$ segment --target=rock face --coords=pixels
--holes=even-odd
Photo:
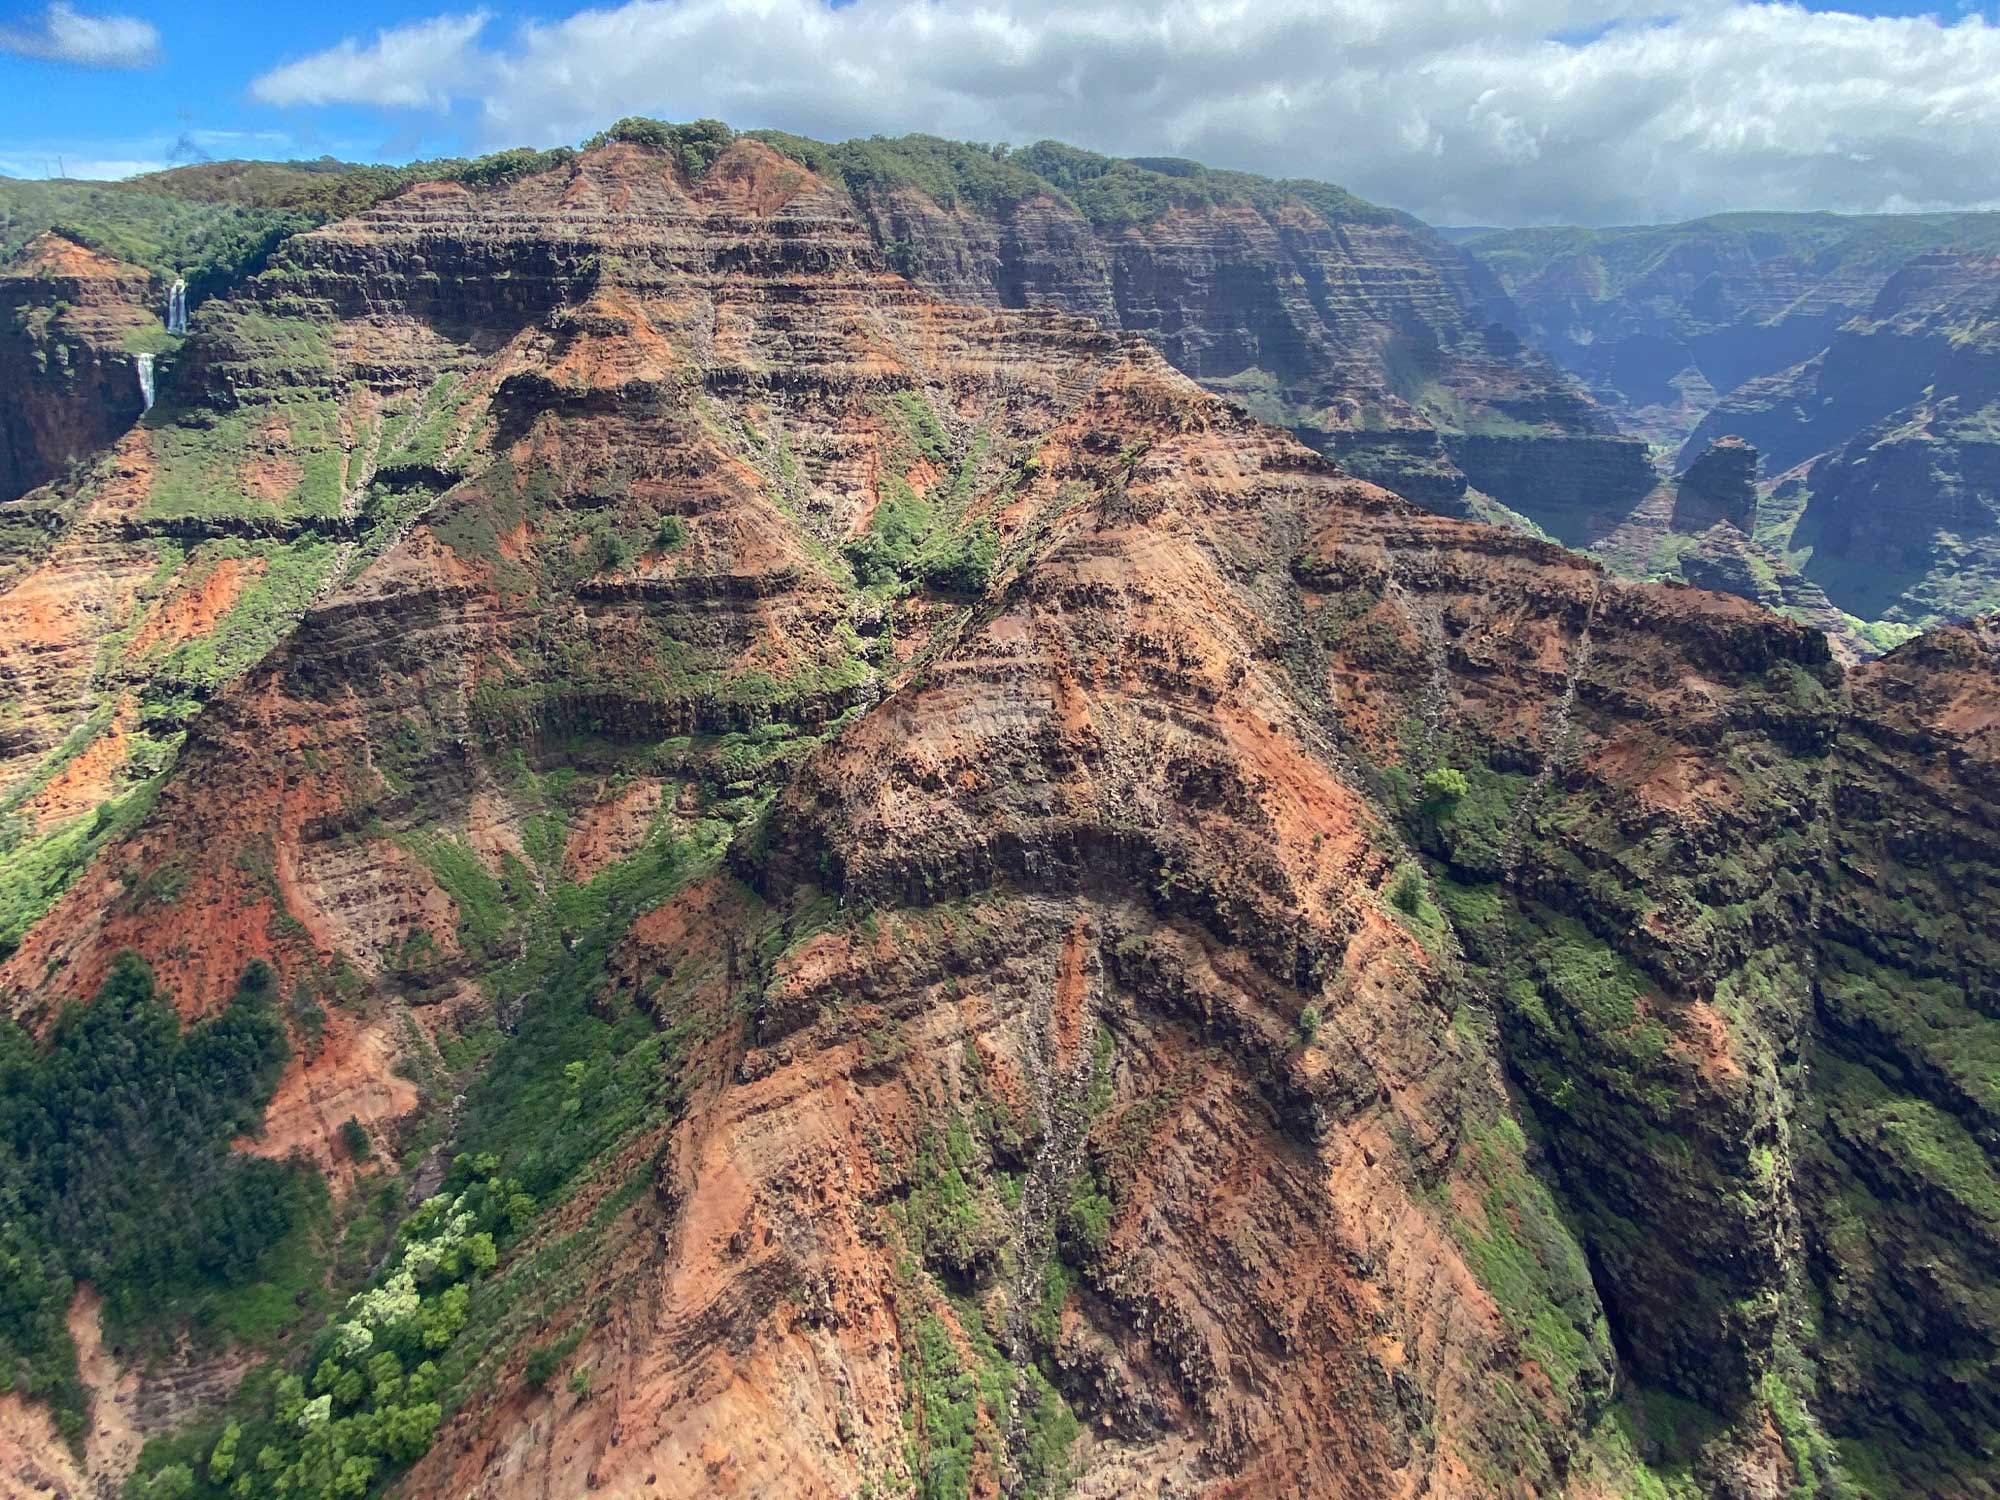
[[[1758,462],[1757,448],[1737,437],[1723,437],[1710,444],[1680,475],[1675,490],[1671,525],[1675,531],[1692,535],[1724,522],[1749,537],[1756,530]]]
[[[951,303],[897,275],[845,191],[761,143],[740,139],[706,159],[626,140],[496,186],[426,185],[284,246],[268,272],[204,315],[177,367],[170,426],[144,428],[67,514],[88,518],[123,481],[149,526],[238,526],[353,543],[269,654],[210,693],[172,770],[0,967],[7,1009],[37,1024],[136,948],[190,1016],[219,1008],[252,957],[276,965],[296,1048],[262,1144],[356,1174],[342,1119],[411,1154],[411,1184],[345,1188],[332,1211],[348,1227],[443,1191],[376,1254],[338,1257],[334,1332],[298,1325],[307,1363],[233,1409],[247,1495],[387,1479],[401,1494],[1442,1496],[1863,1494],[1991,1497],[2000,1327],[1992,1084],[2000,946],[2000,634],[1980,623],[1843,673],[1820,633],[1720,594],[1626,583],[1550,543],[1429,513],[1353,476],[1182,375],[1142,339],[1063,310]],[[162,484],[197,434],[204,486]],[[213,1429],[175,1449],[216,1484]]]
[[[1642,445],[1628,442],[1582,445],[1560,435],[1511,435],[1469,436],[1455,445],[1456,454],[1470,481],[1482,491],[1498,498],[1568,545],[1586,548],[1605,537],[1630,515],[1656,485],[1657,477]]]
[[[0,273],[0,384],[9,394],[0,416],[0,504],[15,498],[59,475],[69,463],[95,453],[138,419],[143,403],[132,344],[135,335],[164,332],[151,311],[152,275],[50,232],[33,239]]]

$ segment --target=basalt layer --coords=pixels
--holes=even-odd
[[[500,186],[425,185],[288,245],[180,351],[168,416],[122,441],[135,515],[192,526],[207,494],[262,500],[271,524],[361,533],[278,645],[195,712],[179,762],[0,967],[8,1009],[38,1029],[137,951],[190,1019],[274,993],[292,1054],[245,1147],[329,1179],[325,1272],[270,1329],[226,1325],[269,1374],[212,1396],[134,1482],[167,1493],[1046,1495],[1993,1495],[2000,1312],[1992,1085],[2000,838],[2000,640],[1987,625],[1943,632],[1847,673],[1818,633],[1721,594],[1623,583],[1556,546],[1418,510],[1200,388],[1140,339],[1066,312],[950,303],[898,276],[845,191],[756,141],[704,158],[622,141]],[[190,489],[134,477],[175,433],[217,434]]]

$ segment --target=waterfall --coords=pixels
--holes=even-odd
[[[143,399],[142,413],[151,409],[155,398],[154,355],[147,353],[139,353],[134,356],[138,379]]]
[[[174,335],[185,335],[187,331],[186,282],[177,278],[171,287],[168,300],[167,333]]]

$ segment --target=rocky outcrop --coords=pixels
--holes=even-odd
[[[1673,530],[1693,535],[1724,522],[1748,537],[1755,532],[1757,511],[1758,452],[1754,446],[1736,437],[1724,437],[1710,444],[1680,475],[1676,484],[1672,516]]]
[[[144,403],[135,361],[150,337],[165,334],[152,310],[152,274],[87,248],[53,231],[32,240],[0,273],[0,384],[10,393],[0,416],[0,504],[13,500],[63,473],[67,467],[96,453],[138,419]]]

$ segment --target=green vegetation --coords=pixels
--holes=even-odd
[[[295,211],[314,224],[355,214],[419,181],[457,180],[473,186],[491,185],[562,166],[576,159],[574,150],[560,147],[542,151],[518,147],[471,159],[451,158],[416,161],[403,166],[348,163],[329,157],[281,162],[234,160],[196,164],[138,176],[116,187],[180,200]]]
[[[9,810],[0,816],[0,956],[14,952],[30,929],[104,846],[133,829],[151,808],[158,786],[158,776],[99,806],[91,816],[76,818],[43,834],[35,835],[14,811],[37,786],[32,782],[9,799]],[[103,727],[86,725],[76,738],[87,744]],[[60,750],[42,770],[51,776],[64,759]]]
[[[155,472],[143,514],[148,519],[249,516],[327,519],[340,514],[345,457],[336,406],[329,396],[309,390],[266,403],[247,404],[224,412],[188,413],[188,421],[172,420],[174,414],[163,402],[147,417],[155,426],[153,445]],[[325,332],[306,320],[257,319],[251,332],[270,335],[263,343],[270,366],[307,370],[325,359]],[[282,440],[285,457],[268,473],[253,473],[248,464],[276,438]],[[251,487],[276,478],[280,492],[270,500]]]
[[[867,202],[907,188],[921,192],[945,208],[963,206],[989,211],[1000,210],[1049,191],[1049,185],[1014,159],[1008,149],[918,135],[895,138],[874,137],[833,144],[775,131],[753,131],[752,137],[799,161],[823,177],[842,182],[856,198]]]
[[[944,594],[970,599],[986,591],[999,557],[998,536],[989,521],[967,521],[965,515],[988,448],[986,433],[977,434],[962,453],[922,393],[911,388],[895,392],[882,406],[892,437],[885,454],[879,501],[866,532],[845,546],[844,554],[861,586],[887,591],[918,583]],[[918,496],[909,476],[919,464],[951,468],[951,478]]]
[[[29,240],[50,228],[91,249],[146,268],[164,279],[185,278],[193,301],[205,300],[259,270],[283,238],[313,226],[313,216],[283,210],[230,203],[198,203],[124,184],[101,184],[66,181],[28,181],[0,178],[0,259],[11,258]]]
[[[441,833],[409,834],[401,842],[422,861],[452,900],[458,916],[458,936],[462,946],[484,964],[512,956],[515,931],[515,910],[534,897],[531,873],[509,857],[504,880],[494,878],[476,853],[462,841]]]
[[[623,1184],[607,1187],[580,1227],[502,1258],[548,1211],[600,1175],[621,1141],[677,1112],[686,1086],[678,1049],[707,1022],[662,1030],[652,1015],[607,990],[608,963],[631,919],[714,867],[730,826],[706,821],[690,841],[657,834],[635,854],[583,886],[561,879],[560,800],[575,779],[567,770],[539,778],[522,767],[518,791],[526,800],[549,799],[554,823],[531,827],[527,841],[547,889],[539,891],[526,870],[496,882],[457,839],[433,830],[405,838],[459,904],[463,933],[495,950],[481,953],[494,1005],[519,1018],[504,1035],[485,1027],[445,1045],[465,1095],[455,1143],[461,1148],[443,1189],[402,1223],[393,1251],[316,1344],[309,1364],[239,1401],[231,1427],[149,1445],[135,1494],[160,1484],[203,1500],[363,1496],[427,1450],[443,1417],[488,1384],[522,1334],[560,1315],[562,1332],[528,1351],[525,1378],[539,1387],[562,1371],[591,1325],[573,1310],[591,1247],[652,1180],[644,1157]],[[574,1369],[565,1383],[578,1400],[590,1396],[591,1375]],[[342,1138],[355,1155],[357,1130],[342,1128]]]
[[[925,1262],[966,1285],[997,1255],[1002,1236],[995,1205],[972,1185],[983,1180],[972,1136],[962,1120],[952,1119],[942,1141],[932,1132],[921,1142],[901,1216],[908,1242]]]
[[[48,1398],[65,1433],[82,1431],[84,1398],[64,1318],[77,1281],[87,1279],[103,1295],[106,1318],[120,1323],[204,1314],[233,1286],[274,1276],[273,1256],[301,1224],[310,1207],[305,1187],[292,1169],[230,1150],[232,1136],[257,1128],[286,1055],[283,1027],[273,1014],[274,973],[262,962],[250,966],[226,1011],[183,1032],[145,964],[130,954],[120,957],[91,1005],[64,1010],[43,1051],[13,1021],[0,1019],[0,1202],[8,1206],[0,1238],[0,1386]]]
[[[1390,889],[1390,902],[1399,911],[1408,916],[1414,916],[1418,911],[1423,899],[1423,883],[1419,873],[1413,866],[1406,866],[1399,873]]]
[[[676,1107],[677,1083],[671,1061],[682,1038],[658,1029],[648,1014],[629,1005],[608,1006],[598,999],[610,955],[633,917],[666,899],[688,881],[715,868],[731,830],[727,823],[707,820],[684,842],[657,834],[634,855],[581,886],[561,879],[550,880],[547,897],[517,916],[526,933],[525,952],[488,978],[498,1004],[522,1009],[521,1020],[469,1089],[458,1142],[468,1151],[490,1153],[544,1202],[554,1199],[575,1174],[642,1120]]]
[[[776,131],[755,131],[751,135],[827,177],[839,179],[858,200],[871,201],[900,190],[918,190],[945,208],[961,206],[994,213],[1043,195],[1073,205],[1098,229],[1111,230],[1149,223],[1174,210],[1244,202],[1268,212],[1287,202],[1302,202],[1332,222],[1390,223],[1412,221],[1325,183],[1303,180],[1275,180],[1246,173],[1221,171],[1176,158],[1112,158],[1047,140],[1023,149],[946,140],[926,135],[875,137],[832,145]]]
[[[1731,213],[1674,224],[1593,229],[1562,227],[1493,230],[1462,238],[1460,243],[1496,272],[1511,293],[1545,279],[1588,285],[1595,302],[1621,303],[1654,276],[1688,264],[1751,265],[1774,259],[1797,259],[1824,276],[1840,269],[1858,278],[1874,273],[1884,277],[1919,253],[1947,246],[1988,253],[2000,248],[2000,214],[1976,213],[1853,215],[1826,213]]]
[[[1528,1354],[1538,1363],[1566,1404],[1579,1408],[1591,1395],[1609,1389],[1614,1360],[1610,1337],[1582,1248],[1562,1220],[1548,1188],[1525,1167],[1526,1140],[1511,1119],[1504,1116],[1489,1127],[1469,1131],[1463,1163],[1482,1190],[1478,1217],[1456,1218],[1452,1227],[1469,1261]]]
[[[426,1201],[402,1224],[391,1265],[370,1289],[356,1294],[320,1344],[306,1373],[281,1376],[263,1412],[226,1428],[198,1472],[164,1464],[144,1481],[148,1497],[164,1484],[188,1494],[251,1500],[282,1496],[292,1500],[361,1500],[384,1474],[413,1461],[428,1450],[443,1415],[437,1360],[467,1325],[471,1286],[496,1268],[500,1247],[531,1222],[537,1205],[513,1181],[494,1176],[498,1165],[491,1157],[458,1157],[446,1190]]]
[[[356,1117],[351,1116],[340,1126],[340,1139],[351,1160],[358,1162],[366,1162],[373,1156],[373,1147],[366,1129]]]
[[[901,477],[889,476],[882,480],[882,496],[866,532],[847,545],[845,552],[859,582],[865,586],[892,584],[912,573],[919,548],[935,526],[935,511],[926,501],[917,497]]]
[[[1275,180],[1248,173],[1219,170],[1180,158],[1114,159],[1046,140],[1019,153],[1021,163],[1069,196],[1097,228],[1112,229],[1154,221],[1171,210],[1246,203],[1268,214],[1288,202],[1301,202],[1332,223],[1416,223],[1405,215],[1374,205],[1330,184],[1304,179]]]
[[[230,563],[240,568],[241,587],[226,614],[209,629],[172,646],[154,649],[141,659],[149,679],[143,691],[145,715],[151,725],[164,721],[175,727],[219,687],[262,659],[298,620],[340,556],[337,544],[307,535],[294,542],[248,541],[229,538],[206,542],[190,554],[175,580],[182,591],[201,588],[217,568]]]
[[[905,1418],[909,1434],[906,1459],[921,1500],[969,1500],[980,1467],[999,1471],[1017,1380],[1025,1381],[1017,1458],[1019,1485],[1013,1492],[1031,1500],[1051,1500],[1065,1491],[1071,1475],[1070,1452],[1082,1428],[1066,1402],[1037,1365],[1019,1371],[994,1340],[979,1304],[970,1298],[950,1299],[957,1332],[932,1304],[902,1319],[903,1378],[913,1403]],[[905,1267],[905,1292],[917,1298],[926,1294]]]
[[[921,1500],[968,1500],[975,1449],[974,1441],[979,1415],[978,1387],[973,1377],[964,1367],[945,1325],[934,1312],[926,1311],[916,1322],[914,1347],[905,1349],[905,1383],[916,1392],[915,1433],[921,1445],[921,1458],[915,1469]]]
[[[686,124],[673,124],[643,117],[627,117],[586,141],[585,150],[594,149],[613,142],[624,142],[653,147],[669,152],[691,180],[700,180],[736,137],[733,130],[721,121],[702,119]]]
[[[1424,811],[1431,816],[1445,816],[1469,793],[1470,784],[1465,772],[1451,767],[1440,767],[1427,772],[1421,783]]]
[[[1582,1465],[1583,1476],[1601,1486],[1603,1493],[1638,1500],[1704,1500],[1706,1491],[1693,1474],[1685,1444],[1680,1442],[1672,1420],[1659,1420],[1666,1399],[1623,1393],[1592,1429]]]

